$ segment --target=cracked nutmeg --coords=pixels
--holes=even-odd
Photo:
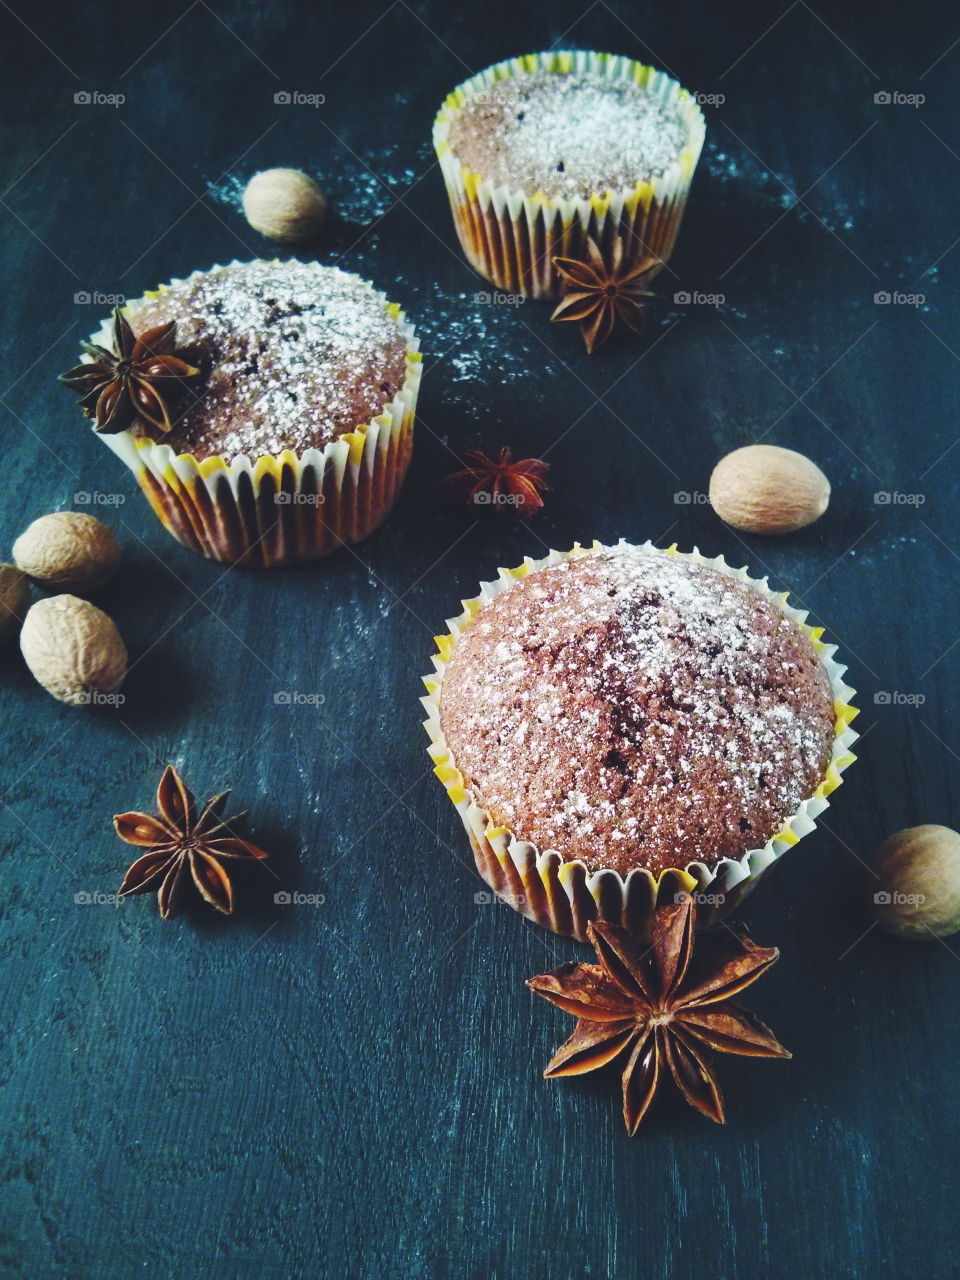
[[[567,963],[553,972],[528,979],[530,989],[578,1018],[574,1032],[556,1053],[543,1073],[547,1078],[585,1074],[627,1054],[622,1074],[624,1124],[633,1137],[667,1073],[689,1105],[720,1124],[724,1122],[723,1100],[713,1075],[710,1050],[759,1057],[792,1057],[768,1028],[731,998],[753,982],[779,958],[778,949],[758,947],[747,937],[727,929],[717,936],[695,937],[695,902],[686,894],[680,902],[657,909],[649,946],[640,945],[625,929],[607,922],[593,921],[587,930],[600,964]]]
[[[269,856],[254,844],[231,835],[231,828],[243,815],[224,820],[221,815],[229,790],[210,799],[198,816],[194,797],[174,766],[167,766],[159,783],[157,795],[158,817],[135,811],[115,816],[113,825],[122,840],[147,849],[128,869],[119,891],[121,897],[156,891],[161,918],[170,919],[180,914],[191,889],[222,914],[232,914],[234,906],[233,890],[225,863],[261,861]]]
[[[165,434],[174,426],[170,414],[173,397],[190,380],[199,376],[200,370],[178,356],[175,349],[175,322],[159,325],[136,335],[118,306],[113,313],[113,352],[88,341],[81,342],[82,350],[92,358],[61,375],[58,379],[77,394],[86,416],[94,418],[96,432],[106,434],[115,434],[127,429],[137,417]]]
[[[496,461],[479,451],[471,450],[463,453],[460,459],[464,468],[446,476],[441,482],[441,491],[453,501],[468,506],[488,507],[498,511],[512,510],[518,517],[529,518],[544,506],[542,494],[551,488],[547,482],[550,464],[535,458],[513,460],[511,448],[503,447]]]
[[[587,352],[591,354],[608,340],[619,323],[640,334],[644,331],[644,299],[656,296],[643,287],[652,271],[660,264],[660,260],[648,255],[625,265],[623,239],[617,238],[608,264],[594,239],[587,236],[585,260],[554,256],[552,265],[564,281],[564,296],[551,315],[551,321],[580,321]]]

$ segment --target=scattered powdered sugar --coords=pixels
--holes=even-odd
[[[135,310],[135,329],[175,320],[177,347],[205,371],[203,391],[182,397],[180,417],[166,441],[179,451],[191,451],[199,457],[271,454],[320,446],[378,415],[400,389],[405,375],[405,342],[397,321],[386,311],[384,297],[358,276],[314,263],[258,261],[216,269],[175,284]]]
[[[453,756],[482,806],[520,837],[596,866],[681,866],[697,858],[711,863],[763,844],[813,791],[825,773],[833,735],[832,695],[826,674],[801,629],[751,587],[705,566],[652,549],[623,546],[540,570],[505,590],[479,613],[459,640],[443,680],[440,720]]]
[[[547,377],[559,368],[529,329],[530,321],[522,312],[534,305],[521,298],[514,299],[513,304],[497,301],[504,296],[480,280],[483,287],[472,293],[461,292],[417,298],[415,291],[410,306],[416,310],[418,331],[429,359],[445,383],[445,404],[465,405],[474,413],[486,404],[487,397],[482,393],[478,402],[477,388],[530,382],[536,369]]]
[[[242,199],[246,184],[238,175],[228,174],[216,182],[208,180],[206,184],[208,194],[212,200],[236,210],[242,211]]]
[[[686,129],[678,110],[665,105],[640,85],[595,74],[539,72],[516,74],[469,98],[451,124],[450,144],[466,167],[494,183],[523,188],[529,195],[539,190],[549,197],[585,197],[594,192],[632,188],[638,183],[660,175],[676,161],[686,140]]]
[[[800,178],[786,178],[764,166],[747,151],[736,155],[708,138],[703,150],[701,164],[711,177],[723,187],[754,191],[774,208],[785,211],[795,210],[797,218],[804,223],[818,221],[829,230],[836,233],[854,231],[858,217],[869,202],[862,192],[851,193],[850,199],[846,199],[832,182],[817,184],[818,196],[807,201],[802,197],[810,183]]]
[[[362,164],[346,156],[338,157],[336,173],[330,173],[328,194],[336,216],[346,222],[364,227],[382,217],[415,185],[420,174],[433,164],[432,152],[427,144],[414,149],[405,141],[364,150]]]

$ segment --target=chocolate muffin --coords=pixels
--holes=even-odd
[[[634,189],[638,183],[661,177],[678,160],[689,130],[676,102],[664,101],[633,80],[615,79],[596,71],[561,73],[540,70],[520,72],[467,99],[450,126],[449,144],[466,167],[496,185],[518,188],[530,196],[571,198]]]
[[[478,806],[516,838],[594,871],[645,868],[654,874],[698,862],[709,867],[765,846],[824,781],[831,758],[836,719],[830,678],[802,628],[753,586],[685,556],[622,544],[534,570],[481,607],[459,637],[443,673],[438,719],[449,755]]]
[[[369,535],[390,512],[409,467],[421,365],[416,336],[399,307],[360,277],[318,263],[255,261],[216,267],[173,282],[125,306],[126,318],[136,337],[174,324],[170,343],[187,367],[200,371],[185,381],[157,379],[160,391],[169,389],[171,430],[138,416],[126,427],[99,436],[130,468],[164,526],[186,546],[214,560],[269,568],[317,558]],[[101,348],[110,344],[107,325],[93,339]]]
[[[505,60],[468,79],[448,95],[434,122],[434,143],[460,241],[470,265],[500,288],[535,298],[558,298],[563,284],[553,265],[553,257],[584,258],[588,236],[610,261],[619,242],[626,265],[643,264],[647,279],[652,278],[671,254],[705,135],[704,116],[694,98],[667,74],[622,56],[584,51],[555,50]]]
[[[138,331],[175,320],[177,347],[204,375],[199,395],[188,396],[173,430],[163,440],[178,453],[192,453],[196,458],[276,455],[286,449],[319,448],[379,415],[402,387],[406,370],[406,341],[400,322],[387,311],[384,297],[362,278],[318,263],[253,261],[222,267],[171,284],[135,308],[135,325]]]

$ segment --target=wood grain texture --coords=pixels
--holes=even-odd
[[[957,825],[957,426],[956,191],[959,144],[957,18],[935,4],[850,3],[841,12],[682,0],[668,6],[558,3],[265,6],[228,0],[175,12],[15,3],[2,16],[2,316],[3,548],[35,517],[85,492],[121,495],[123,505],[98,508],[124,540],[124,569],[96,600],[115,616],[135,659],[123,708],[85,714],[54,704],[10,652],[2,662],[0,1269],[14,1277],[506,1277],[944,1278],[956,1275],[958,944],[903,945],[872,930],[855,897],[861,857],[891,830],[921,821]],[[721,1061],[729,1124],[717,1129],[667,1099],[635,1141],[622,1133],[614,1078],[545,1083],[539,1074],[570,1022],[527,992],[523,979],[584,951],[482,902],[456,815],[428,770],[417,702],[435,631],[497,566],[580,540],[623,537],[696,545],[788,586],[841,645],[862,704],[860,758],[819,830],[779,865],[743,913],[756,939],[783,954],[748,1002],[795,1054],[792,1062]],[[393,518],[362,547],[300,572],[228,572],[177,547],[53,380],[107,308],[73,303],[77,291],[129,294],[209,264],[271,252],[241,220],[229,182],[278,163],[314,171],[331,197],[331,221],[318,255],[365,274],[403,303],[422,334],[426,365],[414,468]],[[587,359],[571,326],[550,326],[546,308],[476,303],[483,285],[461,261],[428,135],[442,95],[472,70],[559,40],[651,58],[724,104],[708,108],[708,145],[650,336]],[[161,923],[152,900],[85,906],[74,895],[115,892],[127,861],[109,815],[150,804],[162,763],[171,760],[199,793],[231,784],[278,876],[244,881],[237,918]],[[722,452],[760,438],[809,453],[833,481],[834,502],[821,522],[782,542],[738,537],[697,500]],[[550,459],[555,490],[535,523],[473,525],[433,502],[451,447],[497,447]],[[326,94],[322,108],[274,105],[277,90]],[[923,107],[874,104],[877,90],[926,93]],[[73,103],[77,90],[125,93],[122,107]],[[925,293],[924,307],[873,303],[879,290]],[[674,304],[678,291],[725,294],[723,307]],[[276,889],[324,897],[323,906],[273,904]],[[322,706],[277,704],[281,691],[324,695]],[[924,503],[874,503],[876,491],[923,495]],[[923,695],[924,704],[874,703],[877,692]]]

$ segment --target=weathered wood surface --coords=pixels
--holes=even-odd
[[[91,492],[126,499],[97,509],[119,530],[127,553],[120,577],[97,597],[116,617],[136,659],[122,710],[84,714],[54,704],[10,653],[3,663],[1,1266],[9,1276],[691,1277],[956,1276],[958,944],[901,945],[868,928],[855,894],[861,857],[889,830],[922,821],[957,824],[957,417],[956,200],[959,143],[957,18],[937,5],[852,4],[835,14],[809,6],[580,4],[256,6],[229,1],[174,11],[15,4],[3,16],[2,110],[3,549],[33,517]],[[428,770],[417,702],[434,632],[497,566],[580,540],[626,536],[718,552],[792,590],[843,648],[862,704],[860,757],[821,829],[785,860],[744,911],[756,938],[783,953],[750,1002],[796,1055],[791,1063],[722,1062],[729,1123],[719,1129],[667,1101],[635,1141],[622,1134],[614,1082],[544,1083],[539,1072],[570,1021],[528,994],[522,979],[583,951],[473,897],[479,888],[456,817]],[[84,291],[130,295],[201,266],[270,252],[238,215],[234,182],[275,163],[302,166],[321,177],[336,212],[319,254],[370,277],[404,304],[421,331],[427,364],[414,469],[393,519],[361,548],[299,572],[228,572],[175,546],[54,380],[107,307],[74,302]],[[707,107],[709,142],[650,338],[586,358],[571,327],[550,326],[546,308],[487,304],[457,250],[428,134],[442,95],[473,69],[556,40],[650,58],[724,103]],[[109,815],[150,804],[161,764],[173,759],[199,792],[232,785],[280,879],[246,882],[237,919],[161,923],[152,900],[85,906],[76,895],[114,892],[127,861]],[[698,499],[720,454],[759,437],[809,452],[834,482],[830,512],[812,529],[781,542],[737,537]],[[555,492],[531,526],[474,525],[436,506],[431,489],[457,447],[502,445],[551,460]],[[874,103],[877,91],[926,94],[923,106]],[[279,91],[325,94],[323,106],[275,104]],[[674,303],[678,292],[726,295],[721,307]],[[924,304],[874,304],[878,291],[925,294]],[[276,884],[325,903],[273,905]],[[125,94],[121,106],[73,101],[79,91]],[[323,695],[322,706],[277,704],[280,691]]]

